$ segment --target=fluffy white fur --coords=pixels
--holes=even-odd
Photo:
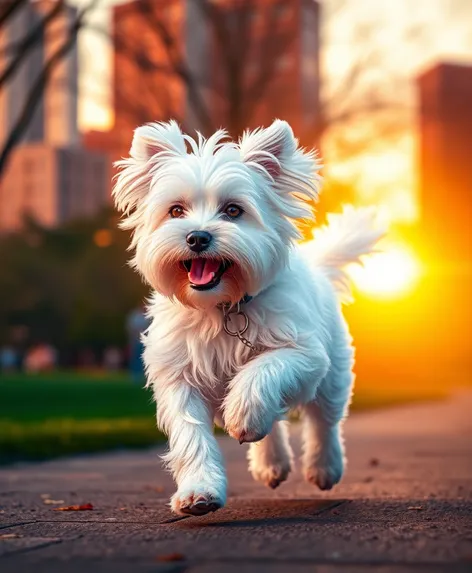
[[[246,133],[238,143],[227,141],[225,132],[220,130],[206,141],[200,136],[195,140],[181,132],[176,122],[149,124],[136,130],[129,158],[120,162],[114,193],[116,205],[124,214],[123,227],[133,230],[133,264],[155,291],[148,310],[153,322],[144,338],[147,378],[154,391],[158,424],[169,436],[169,451],[164,458],[179,486],[170,503],[176,513],[202,514],[225,505],[227,483],[223,459],[213,432],[214,420],[240,442],[249,442],[249,468],[254,478],[274,488],[287,478],[293,465],[285,415],[291,407],[302,406],[304,413],[304,443],[303,468],[306,479],[323,489],[329,489],[342,478],[344,463],[341,427],[350,399],[353,381],[353,351],[350,337],[341,313],[340,302],[350,296],[344,267],[371,252],[382,233],[374,228],[374,212],[349,208],[330,219],[329,226],[316,232],[312,241],[299,246],[296,219],[312,217],[312,204],[319,192],[319,164],[315,154],[301,149],[288,123],[277,120],[268,128]],[[196,257],[186,243],[186,235],[193,230],[207,230],[213,238],[210,248],[198,256],[229,260],[234,264],[212,290],[200,291],[193,289],[181,262]],[[254,298],[241,306],[250,323],[245,336],[256,347],[252,349],[224,331],[221,304],[235,305],[247,293]],[[228,203],[239,205],[244,214],[232,221],[223,212]],[[175,203],[183,206],[184,216],[173,219],[168,212]]]

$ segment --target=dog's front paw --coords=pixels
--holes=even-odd
[[[251,401],[239,396],[231,396],[232,399],[226,402],[224,412],[224,422],[226,430],[230,436],[238,440],[240,444],[245,443],[257,442],[261,440],[271,431],[275,418],[276,412],[271,412],[265,409],[259,404],[253,404]]]
[[[225,502],[224,495],[218,492],[214,488],[199,484],[188,487],[179,488],[177,492],[171,497],[171,508],[173,512],[179,515],[188,515],[201,516],[214,511],[224,506]]]
[[[246,415],[236,420],[230,416],[226,418],[226,429],[229,435],[239,441],[240,444],[247,443],[257,442],[263,439],[270,431],[274,422],[273,418],[265,417],[253,417],[249,415]]]

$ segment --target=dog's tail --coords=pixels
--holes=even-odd
[[[331,214],[327,216],[328,224],[315,230],[313,234],[313,240],[301,245],[302,250],[311,264],[322,270],[332,282],[342,302],[347,303],[352,301],[349,276],[346,271],[346,266],[353,263],[362,264],[362,256],[376,252],[376,244],[386,231],[376,223],[377,212],[375,208],[355,208],[347,205],[340,214]]]

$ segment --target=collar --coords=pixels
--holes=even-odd
[[[227,310],[237,308],[239,313],[240,306],[248,303],[255,298],[247,293],[236,303],[236,304],[231,307],[230,308],[229,303],[218,303],[217,306],[218,308]]]
[[[249,303],[253,298],[253,296],[252,296],[247,293],[246,293],[239,302],[240,305],[243,304]]]
[[[229,336],[236,337],[246,346],[252,350],[255,350],[255,346],[246,338],[243,336],[249,326],[249,319],[246,313],[241,309],[241,305],[250,302],[253,297],[246,293],[236,305],[230,306],[229,303],[218,305],[223,314],[223,326],[224,330]],[[235,331],[230,326],[231,320],[231,315],[238,316],[244,320],[244,324],[240,330],[236,325]]]

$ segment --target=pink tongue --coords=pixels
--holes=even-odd
[[[220,262],[213,259],[196,258],[192,259],[190,272],[188,274],[189,279],[191,283],[198,285],[202,285],[207,284],[212,281],[215,274],[218,270],[220,266]]]

